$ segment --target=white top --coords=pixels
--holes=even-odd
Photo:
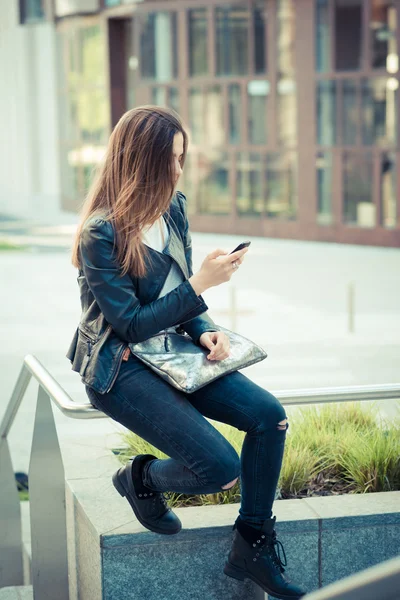
[[[168,240],[168,229],[164,218],[161,216],[153,225],[144,227],[142,230],[142,239],[145,244],[150,247],[159,252],[162,252],[164,249]]]
[[[161,216],[152,226],[143,228],[142,233],[143,242],[149,247],[161,253],[165,248],[168,238],[168,229],[164,218]],[[185,280],[176,262],[173,259],[170,269],[163,287],[159,295],[159,299],[177,287]],[[166,328],[167,331],[175,331],[175,327]]]

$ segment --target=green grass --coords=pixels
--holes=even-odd
[[[9,243],[9,242],[0,239],[0,251],[20,250],[21,250],[21,247],[17,245]]]
[[[359,403],[342,403],[302,408],[289,415],[289,428],[286,440],[285,454],[278,487],[282,498],[286,498],[345,493],[361,493],[400,490],[400,415],[388,422],[381,419],[377,404],[362,407]],[[179,494],[170,494],[170,506],[183,506],[234,503],[240,501],[240,489],[237,483],[231,490],[210,495],[190,496]],[[117,454],[123,464],[133,454],[149,453],[164,459],[164,454],[133,433],[122,434],[124,448]],[[244,433],[224,424],[213,422],[214,426],[219,430],[240,454],[244,437]]]

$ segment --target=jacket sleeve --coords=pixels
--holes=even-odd
[[[105,318],[117,335],[124,341],[128,343],[135,343],[140,342],[168,327],[172,327],[192,319],[207,310],[207,306],[201,296],[197,296],[190,283],[186,281],[164,296],[142,307],[137,297],[133,279],[128,275],[121,276],[121,267],[116,259],[114,245],[114,232],[111,223],[97,217],[89,222],[82,231],[80,242],[81,265],[89,287]]]
[[[198,316],[189,321],[181,324],[182,329],[191,336],[194,342],[199,345],[199,340],[202,334],[209,331],[212,332],[219,331],[218,327],[208,315],[206,312],[202,316]],[[192,263],[192,245],[186,206],[186,197],[181,192],[177,192],[177,196],[184,219],[184,243],[185,255],[189,273],[189,277],[193,276]]]

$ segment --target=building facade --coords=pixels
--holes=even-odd
[[[46,2],[21,0],[20,7],[36,7],[42,21],[50,22],[54,28],[57,75],[58,138],[57,159],[59,163],[61,209],[76,212],[84,197],[94,167],[103,155],[111,129],[125,111],[133,106],[150,103],[170,106],[180,113],[189,131],[190,147],[181,187],[187,196],[192,229],[200,231],[392,246],[400,246],[399,117],[399,86],[400,0],[154,0],[58,0]]]

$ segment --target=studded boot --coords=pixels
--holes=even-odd
[[[136,517],[143,526],[152,531],[161,534],[177,534],[181,529],[181,522],[172,510],[168,507],[166,499],[163,493],[153,491],[144,485],[142,479],[143,468],[146,463],[157,458],[152,455],[138,455],[131,458],[125,466],[120,468],[112,477],[113,485],[122,497],[126,497],[134,512]]]
[[[267,593],[276,598],[284,600],[295,600],[304,596],[306,592],[300,587],[292,583],[283,575],[286,564],[286,557],[282,543],[277,540],[274,528],[276,517],[265,520],[261,531],[245,524],[238,519],[234,527],[236,529],[232,548],[224,568],[224,573],[229,576],[242,581],[247,578],[255,582]]]

